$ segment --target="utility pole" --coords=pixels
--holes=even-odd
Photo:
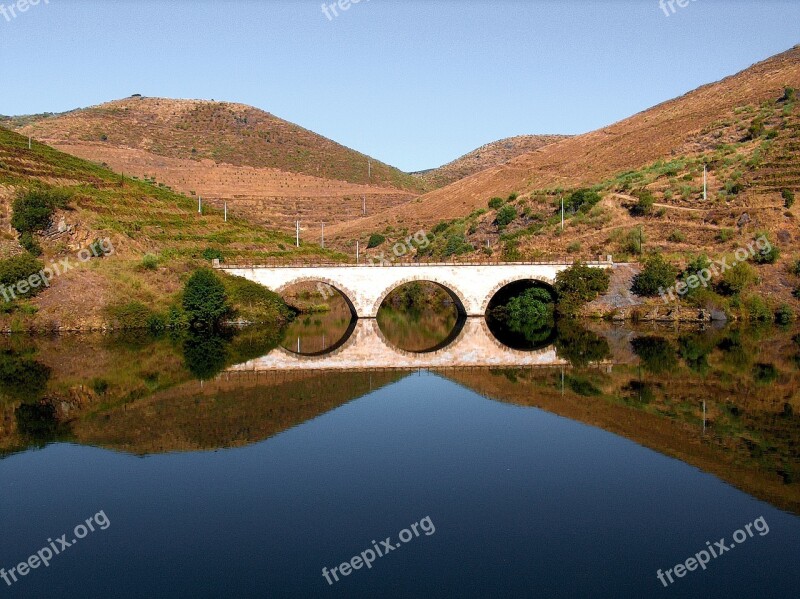
[[[561,197],[561,229],[563,233],[564,227],[564,203],[563,194]]]
[[[227,222],[228,218],[227,217],[227,201],[225,201],[224,204],[224,222]]]
[[[365,217],[366,215],[366,200],[364,195],[362,195],[362,212]]]
[[[357,239],[356,244],[356,252],[357,264],[360,264],[360,243]]]
[[[200,196],[198,196],[198,213],[201,214],[202,214],[202,197]]]
[[[29,136],[28,141],[28,149],[31,150],[32,148],[31,136]]]
[[[300,220],[296,221],[296,247],[299,248],[300,246]]]
[[[371,161],[372,160],[368,159],[368,177],[371,182]]]

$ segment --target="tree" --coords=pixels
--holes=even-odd
[[[633,293],[640,296],[647,297],[658,295],[660,291],[672,287],[675,283],[678,272],[678,270],[668,262],[659,254],[655,254],[646,261],[643,270],[634,277],[632,288]]]
[[[579,189],[571,194],[565,201],[564,204],[565,210],[571,211],[573,213],[579,210],[583,212],[586,212],[601,200],[601,196],[596,192],[589,189]]]
[[[386,241],[386,238],[380,234],[376,233],[371,235],[368,241],[367,248],[370,249],[378,247]]]
[[[554,286],[558,299],[557,311],[560,316],[574,316],[584,304],[594,300],[599,294],[607,291],[610,283],[610,274],[604,269],[590,267],[583,263],[578,262],[557,274]]]
[[[497,213],[496,220],[497,224],[501,227],[505,227],[517,218],[517,211],[515,207],[511,205],[507,204],[499,209]]]
[[[795,193],[788,189],[783,189],[781,193],[786,207],[788,209],[792,207],[795,201]]]
[[[212,270],[204,268],[196,271],[187,282],[184,288],[183,301],[183,306],[191,325],[195,325],[211,327],[218,325],[223,316],[229,311],[225,289],[223,284]]]

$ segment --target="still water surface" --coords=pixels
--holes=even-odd
[[[2,433],[0,437],[0,566],[8,571],[49,543],[102,510],[110,522],[13,584],[0,589],[11,597],[796,597],[800,562],[800,419],[797,414],[799,347],[790,330],[638,330],[601,326],[567,328],[554,334],[552,366],[472,368],[349,370],[236,370],[236,365],[304,346],[323,369],[326,353],[348,330],[332,317],[296,323],[284,337],[250,331],[213,338],[72,337],[51,339],[8,338],[1,343]],[[763,516],[770,533],[758,534],[664,589],[656,575]],[[335,567],[426,517],[436,527],[329,586],[321,571]],[[422,353],[453,325],[389,315],[381,329],[383,342],[406,342],[405,351]]]

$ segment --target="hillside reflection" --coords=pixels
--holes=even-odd
[[[681,330],[654,327],[639,330],[598,324],[589,329],[577,325],[559,330],[552,349],[560,364],[535,367],[501,363],[491,367],[459,369],[456,364],[431,370],[491,400],[538,408],[615,433],[710,472],[783,509],[800,512],[800,409],[798,405],[800,337],[774,328],[751,329]],[[391,384],[400,398],[408,394],[403,383],[416,369],[255,371],[225,370],[263,355],[281,352],[275,332],[252,330],[209,337],[197,335],[174,338],[71,336],[48,338],[10,337],[0,340],[0,452],[5,455],[54,442],[66,441],[139,454],[219,449],[259,443]]]

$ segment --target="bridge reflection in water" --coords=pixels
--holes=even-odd
[[[504,345],[492,334],[484,318],[469,318],[464,320],[461,328],[449,342],[431,351],[416,353],[397,348],[388,341],[375,319],[360,319],[356,321],[350,335],[327,351],[310,355],[293,352],[280,346],[266,355],[229,368],[228,372],[247,371],[313,370],[400,369],[471,367],[567,365],[568,361],[559,357],[554,346],[530,351],[515,350]]]

